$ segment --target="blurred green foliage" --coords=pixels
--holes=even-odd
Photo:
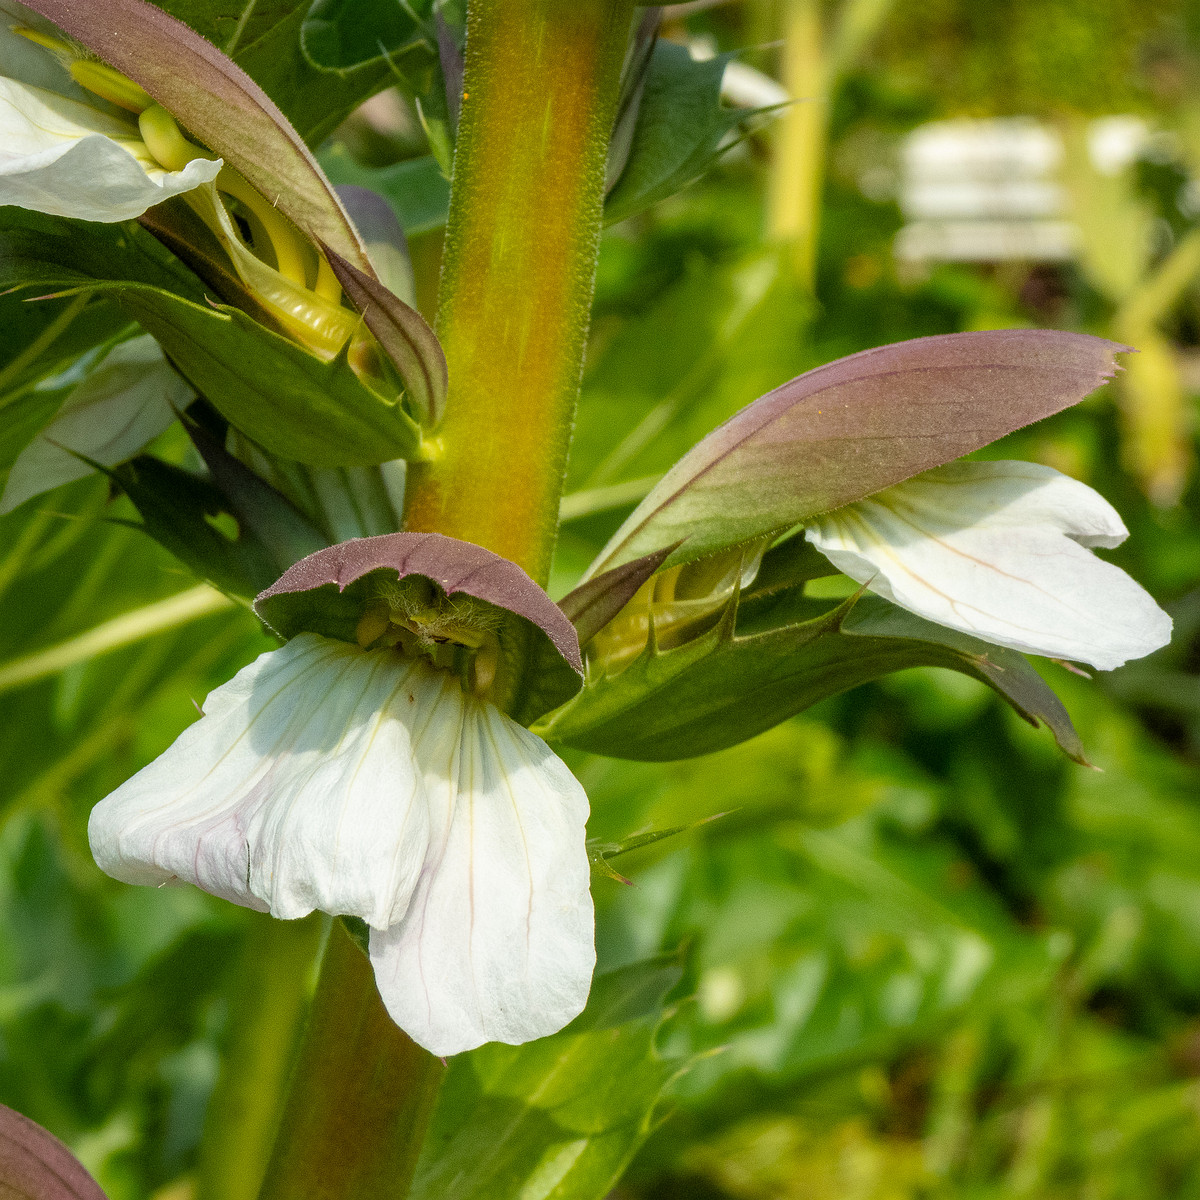
[[[965,1200],[1017,1196],[1117,1200],[1200,1199],[1200,497],[1193,473],[1177,503],[1156,508],[1122,456],[1123,426],[1110,388],[1079,408],[1008,439],[989,453],[1044,461],[1090,482],[1118,506],[1133,535],[1113,556],[1177,616],[1175,644],[1152,658],[1091,681],[1045,663],[1099,771],[1074,766],[979,683],[945,672],[914,670],[831,700],[746,744],[703,759],[660,765],[571,756],[593,802],[591,836],[603,841],[726,815],[618,860],[634,886],[597,878],[601,970],[615,971],[682,947],[683,971],[655,1036],[659,1010],[632,1028],[655,1088],[685,1065],[652,1118],[613,1116],[622,1156],[649,1135],[614,1196],[630,1200]],[[800,289],[761,231],[770,135],[753,135],[705,179],[606,233],[569,492],[651,478],[737,408],[803,369],[871,345],[926,334],[1027,323],[1106,333],[1114,302],[1075,266],[934,267],[921,276],[898,274],[889,249],[901,218],[893,204],[864,199],[851,168],[924,119],[961,113],[1143,112],[1181,128],[1200,17],[1193,2],[896,0],[886,26],[834,95],[815,297]],[[68,1140],[115,1200],[181,1200],[208,1187],[198,1147],[239,1012],[246,959],[264,920],[190,890],[125,888],[92,865],[84,837],[89,806],[164,748],[194,717],[194,703],[271,643],[246,611],[232,608],[0,695],[0,1097]],[[95,478],[57,491],[0,519],[0,665],[191,586],[186,570],[126,521],[137,515]],[[538,1108],[517,1076],[537,1051],[490,1047],[456,1062],[434,1133],[473,1111],[495,1139],[512,1107]],[[711,35],[721,51],[771,39],[776,5],[734,2],[675,22],[668,32]],[[568,520],[555,569],[556,595],[567,589],[631,504]],[[1133,183],[1141,203],[1161,216],[1157,263],[1191,225],[1151,163]],[[1200,295],[1190,283],[1160,326],[1182,360],[1200,343]],[[436,232],[413,243],[419,297],[436,275]],[[24,324],[3,338],[7,363],[43,321],[3,300]],[[574,1137],[570,1107],[549,1104],[558,1137]],[[177,462],[193,453],[171,433],[157,449]],[[435,1163],[421,1194],[441,1195]],[[1183,373],[1189,415],[1197,397]]]

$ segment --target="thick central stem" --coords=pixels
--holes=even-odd
[[[630,0],[492,0],[470,8],[464,88],[438,315],[438,330],[449,364],[450,388],[438,459],[413,466],[410,478],[405,528],[441,532],[475,542],[517,562],[542,583],[548,574],[589,318],[601,222],[605,162],[632,13]]]
[[[602,217],[604,166],[632,13],[632,0],[477,0],[469,9],[463,108],[456,150],[438,325],[449,366],[450,389],[437,458],[410,468],[405,526],[467,539],[512,559],[543,584],[548,574],[589,318]],[[444,1067],[392,1025],[378,997],[368,962],[335,922],[262,1199],[368,1200],[406,1195]]]

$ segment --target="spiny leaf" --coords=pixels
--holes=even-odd
[[[439,341],[420,313],[403,302],[374,277],[363,272],[329,247],[324,247],[329,262],[340,283],[400,375],[407,395],[426,427],[436,426],[443,411],[448,385],[448,373],[446,360]]]
[[[676,192],[701,175],[721,152],[727,135],[755,113],[721,106],[720,96],[722,77],[731,55],[721,55],[700,63],[692,59],[687,47],[660,39],[653,46],[637,109],[637,117],[623,168],[607,197],[604,220],[609,223],[619,221]]]
[[[1086,763],[1078,736],[1062,704],[1023,655],[929,623],[876,597],[859,594],[838,606],[806,597],[801,585],[750,589],[739,603],[730,603],[715,626],[675,646],[660,649],[652,638],[643,651],[618,673],[604,674],[603,661],[591,661],[584,688],[574,699],[534,727],[546,740],[617,757],[656,761],[685,758],[718,750],[748,739],[821,700],[887,674],[915,666],[944,667],[975,678],[993,688],[1030,724],[1046,723],[1062,750],[1075,761]]]

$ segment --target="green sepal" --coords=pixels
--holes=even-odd
[[[711,629],[667,650],[658,646],[653,627],[647,647],[618,674],[604,674],[602,664],[590,661],[584,689],[572,700],[533,728],[545,740],[615,757],[662,762],[709,753],[746,740],[828,697],[899,670],[920,666],[943,667],[976,678],[998,692],[1027,722],[1047,724],[1063,752],[1079,763],[1086,763],[1081,742],[1061,702],[1023,655],[935,625],[875,597],[858,594],[837,605],[805,597],[800,586],[735,595]]]
[[[326,362],[235,308],[212,303],[199,280],[136,224],[101,226],[10,210],[0,235],[0,288],[24,285],[96,292],[110,297],[157,339],[178,369],[236,427],[275,455],[316,466],[338,467],[367,466],[421,455],[421,430],[397,403],[376,394],[359,380],[343,355]]]

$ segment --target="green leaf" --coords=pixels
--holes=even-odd
[[[893,672],[916,666],[944,667],[978,679],[996,691],[1030,724],[1046,723],[1067,756],[1085,763],[1080,741],[1062,704],[1023,655],[929,623],[874,596],[855,597],[837,606],[805,597],[803,587],[761,587],[731,601],[708,631],[666,650],[657,644],[652,623],[650,641],[640,655],[619,673],[605,675],[602,663],[591,662],[584,688],[575,698],[534,728],[546,740],[612,756],[645,760],[671,760],[712,752],[748,739],[825,698]]]
[[[30,386],[65,369],[87,350],[103,345],[130,327],[129,318],[111,301],[100,298],[82,304],[77,297],[30,304],[19,293],[0,297],[0,411]]]
[[[138,510],[145,531],[195,573],[227,594],[249,598],[271,582],[279,572],[271,551],[245,526],[238,521],[227,499],[213,483],[151,456],[144,455],[108,472]]]
[[[624,168],[607,197],[604,220],[609,223],[620,221],[674,193],[699,177],[720,154],[724,138],[754,113],[723,107],[720,101],[721,80],[731,55],[720,55],[700,63],[692,59],[687,47],[661,39],[655,44],[643,84],[641,98]]]
[[[208,468],[214,482],[226,498],[239,523],[252,532],[267,549],[280,574],[301,559],[329,545],[328,540],[283,496],[227,450],[222,440],[198,423],[191,411],[180,415],[185,427]]]
[[[589,569],[589,577],[680,541],[667,566],[688,562],[762,536],[771,535],[959,457],[1082,400],[1116,372],[1115,354],[1129,348],[1088,335],[1046,330],[1011,329],[918,338],[854,354],[805,373],[742,409],[682,457],[616,532]]]
[[[655,1033],[663,1015],[663,999],[683,973],[678,954],[649,959],[596,978],[586,1010],[558,1035],[515,1047],[491,1044],[453,1059],[421,1158],[411,1194],[414,1200],[603,1200],[653,1126],[654,1113],[663,1089],[681,1065],[661,1059],[654,1048]]]
[[[325,363],[289,340],[264,329],[239,310],[218,305],[208,309],[154,289],[125,287],[118,291],[123,304],[160,343],[179,369],[233,425],[276,455],[312,465],[331,467],[369,466],[396,459],[420,456],[420,430],[397,404],[377,395],[359,381],[343,355]]]
[[[391,0],[315,0],[305,17],[301,32],[301,43],[308,61],[319,70],[341,74],[371,64],[386,63],[402,75],[414,65],[426,66],[436,55],[436,45],[427,21],[432,11],[432,0],[417,0],[404,4]]]
[[[365,167],[356,162],[341,143],[335,143],[317,156],[333,185],[349,185],[367,187],[381,195],[387,200],[405,233],[409,237],[443,227],[448,217],[450,185],[434,157],[429,155],[383,167]]]
[[[94,290],[107,294],[157,339],[179,370],[237,428],[280,457],[320,466],[366,466],[418,454],[421,432],[397,404],[374,393],[359,380],[343,356],[325,362],[236,309],[209,303],[198,280],[136,225],[102,226],[19,213],[0,232],[0,286],[33,285]]]
[[[159,0],[157,6],[182,20],[233,59],[264,89],[310,146],[316,147],[358,104],[396,79],[384,60],[338,75],[317,69],[304,55],[301,37],[311,0]]]

